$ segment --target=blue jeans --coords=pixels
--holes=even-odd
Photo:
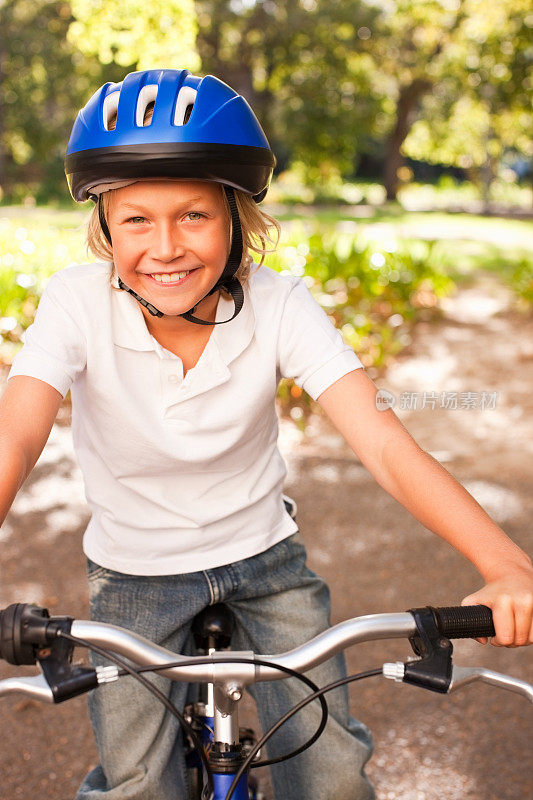
[[[305,548],[298,532],[256,556],[218,568],[198,572],[158,577],[133,576],[115,572],[88,562],[92,618],[128,628],[177,653],[192,653],[190,626],[195,615],[207,605],[222,601],[230,607],[237,621],[231,647],[238,650],[252,650],[257,654],[275,654],[289,650],[329,627],[329,591],[324,581],[307,568]],[[85,778],[75,800],[186,800],[187,792],[181,733],[177,720],[132,678],[124,677],[89,694],[89,709],[101,763]],[[349,716],[347,688],[343,687],[327,694],[330,716],[322,738],[299,756],[270,768],[276,800],[371,800],[375,796],[363,770],[373,748],[368,728]],[[252,689],[264,731],[309,691],[295,678],[279,681],[257,683]],[[311,703],[276,733],[267,752],[270,757],[290,751],[305,740],[319,723],[319,704]],[[307,673],[318,685],[324,685],[345,675],[344,657],[339,655]],[[155,675],[154,682],[180,710],[187,701],[187,686]]]

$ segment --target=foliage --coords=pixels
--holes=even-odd
[[[0,4],[1,47],[0,52],[0,180],[9,200],[67,201],[62,163],[65,145],[76,112],[103,81],[121,81],[126,71],[147,67],[186,65],[219,75],[248,98],[266,130],[278,158],[280,173],[293,164],[314,202],[342,198],[341,179],[352,178],[363,155],[385,166],[384,181],[389,199],[395,197],[401,179],[410,180],[400,154],[471,170],[471,179],[488,188],[505,153],[514,152],[530,159],[532,118],[528,98],[531,87],[531,14],[526,0],[464,0],[402,0],[370,4],[364,0],[155,0],[148,4],[135,0],[3,0]]]
[[[439,314],[438,299],[451,291],[455,286],[441,265],[437,241],[397,243],[393,241],[385,242],[382,247],[376,247],[350,232],[324,235],[317,231],[308,238],[293,234],[292,242],[269,260],[268,265],[281,272],[302,277],[311,292],[372,376],[377,375],[390,359],[411,342],[410,329],[419,318],[430,319]],[[312,409],[312,400],[290,379],[280,385],[279,396],[283,413],[290,414],[299,427],[305,428],[306,413]]]
[[[79,212],[61,213],[42,210],[21,210],[9,216],[0,216],[0,326],[0,362],[10,363],[19,347],[23,332],[33,319],[42,290],[48,279],[58,269],[73,263],[83,263],[88,260],[82,237],[83,217]]]
[[[384,113],[377,118],[380,126],[387,134],[385,182],[389,199],[395,197],[401,175],[401,154],[420,160],[461,167],[469,170],[471,179],[480,184],[487,205],[490,184],[497,170],[497,163],[509,148],[531,155],[531,112],[527,92],[531,85],[531,63],[530,30],[533,19],[524,0],[508,0],[495,4],[487,0],[466,0],[460,3],[444,3],[433,0],[400,0],[392,4],[383,4],[381,14],[376,22],[375,39],[369,41],[369,49],[386,91],[382,93]]]
[[[523,258],[520,262],[513,267],[508,281],[512,287],[527,304],[531,307],[533,306],[533,263],[531,259]]]
[[[453,289],[455,282],[473,273],[480,265],[495,271],[521,298],[524,310],[531,309],[533,302],[533,261],[526,251],[529,223],[508,220],[492,220],[466,215],[397,213],[388,207],[375,212],[377,219],[355,222],[339,209],[316,214],[314,220],[304,221],[292,214],[292,222],[284,222],[282,242],[277,253],[268,256],[267,265],[279,271],[303,277],[310,290],[360,357],[372,377],[411,341],[412,326],[420,319],[431,319],[439,315],[439,299]],[[43,209],[5,208],[0,215],[0,363],[10,363],[19,347],[23,332],[32,321],[42,289],[50,275],[69,264],[89,262],[83,241],[86,211],[62,212]],[[299,425],[305,425],[305,411],[311,407],[311,401],[292,381],[280,384],[279,395],[284,413],[290,413]],[[509,240],[519,241],[515,253],[507,245]],[[319,224],[315,221],[319,215],[325,220]],[[483,246],[483,230],[488,241]]]
[[[437,307],[438,299],[455,287],[442,264],[437,241],[399,242],[391,239],[378,246],[351,231],[323,233],[317,230],[307,236],[301,228],[290,236],[289,243],[268,259],[268,265],[284,274],[291,274],[303,277],[310,290],[366,366],[382,367],[408,340],[405,336],[410,326],[425,309],[432,313]]]
[[[265,129],[283,168],[294,159],[313,168],[340,173],[351,172],[362,141],[370,136],[371,123],[379,109],[372,83],[374,70],[369,56],[361,53],[358,31],[365,31],[379,12],[360,0],[259,0],[252,2],[233,0],[199,0],[197,4],[199,25],[197,44],[204,70],[219,75],[248,98]]]
[[[471,169],[473,180],[488,187],[496,171],[491,159],[501,159],[508,149],[529,153],[531,118],[527,98],[528,78],[528,31],[532,20],[524,0],[510,0],[494,5],[491,0],[468,0],[462,3],[433,0],[402,0],[392,3],[366,3],[361,0],[255,0],[198,0],[199,25],[198,46],[204,69],[219,74],[248,97],[266,128],[283,169],[298,162],[306,185],[311,188],[352,175],[363,152],[384,163],[384,181],[388,198],[394,200],[402,178],[402,155]]]
[[[4,0],[0,5],[0,24],[3,45],[0,49],[0,200],[5,194],[11,202],[22,202],[27,196],[46,203],[52,197],[64,202],[68,197],[63,168],[65,148],[76,113],[102,83],[122,80],[124,73],[146,63],[150,67],[190,64],[195,68],[200,65],[194,45],[196,19],[193,0],[155,0],[148,4],[134,0],[87,2],[76,0]]]
[[[152,0],[148,4],[142,0],[94,0],[90,4],[84,0],[70,0],[74,19],[68,31],[68,39],[80,52],[90,56],[97,56],[102,64],[115,63],[125,68],[133,65],[140,70],[160,67],[197,69],[200,65],[195,45],[197,27],[194,0]]]
[[[523,258],[513,271],[511,277],[511,285],[526,302],[533,307],[533,264],[531,259]]]
[[[528,0],[502,0],[496,4],[474,0],[466,0],[462,5],[462,15],[454,41],[454,48],[446,53],[443,66],[447,78],[439,84],[438,91],[424,97],[420,118],[413,126],[404,144],[404,154],[436,163],[460,166],[469,170],[474,177],[481,168],[489,166],[491,179],[496,170],[495,166],[509,149],[528,158],[533,156],[532,138],[533,120],[530,96],[533,80],[531,65],[531,32],[533,17]]]
[[[479,186],[469,181],[456,181],[450,176],[444,175],[434,184],[422,184],[411,182],[402,188],[398,194],[398,200],[407,210],[424,209],[447,209],[452,212],[461,209],[468,211],[481,210],[481,204],[482,198]],[[502,170],[501,176],[492,182],[490,189],[490,198],[492,203],[501,207],[529,210],[531,206],[531,189],[526,186],[521,186],[516,183],[514,173],[510,170]]]
[[[315,214],[314,205],[334,205],[345,204],[349,205],[368,204],[378,206],[385,201],[385,193],[382,185],[374,183],[342,181],[336,172],[327,174],[325,170],[306,167],[300,162],[296,162],[291,169],[280,174],[269,190],[268,202],[291,204],[306,204],[310,206],[310,213]]]
[[[0,6],[0,25],[2,36],[0,71],[2,76],[0,100],[0,198],[5,194],[20,202],[27,196],[34,198],[39,202],[48,202],[51,196],[66,197],[68,193],[64,177],[63,162],[65,147],[76,111],[87,99],[94,87],[103,82],[101,64],[94,58],[84,57],[67,41],[67,33],[72,20],[70,4],[64,0],[5,0]],[[110,79],[115,79],[117,73],[111,69]]]
[[[417,315],[425,309],[435,309],[437,297],[452,285],[440,267],[435,243],[415,243],[400,249],[391,243],[379,250],[372,245],[363,243],[351,233],[322,233],[317,230],[310,234],[301,226],[292,230],[282,249],[276,254],[269,256],[269,266],[280,271],[288,270],[293,274],[305,275],[314,294],[367,365],[382,366],[390,354],[398,351],[406,341],[404,335]],[[23,331],[31,321],[45,280],[61,266],[87,260],[81,240],[80,215],[76,213],[38,217],[37,212],[27,212],[26,216],[0,217],[0,244],[3,254],[0,269],[0,285],[3,289],[0,302],[0,324],[5,342],[3,355],[6,360],[12,355]]]

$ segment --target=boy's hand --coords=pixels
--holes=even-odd
[[[499,577],[489,580],[483,588],[463,599],[461,605],[473,605],[482,604],[492,608],[496,636],[490,639],[490,643],[497,646],[515,647],[533,643],[533,567],[512,565],[514,566]],[[487,644],[487,638],[477,640],[483,644]]]

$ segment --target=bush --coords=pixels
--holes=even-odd
[[[440,255],[438,241],[424,241],[396,243],[391,241],[380,247],[363,242],[353,234],[329,234],[314,233],[308,237],[295,235],[275,254],[269,257],[268,265],[284,274],[292,274],[303,278],[311,292],[343,335],[346,342],[351,345],[370,374],[375,377],[391,358],[411,342],[410,329],[419,318],[431,319],[439,314],[438,299],[453,290],[455,285],[447,273]],[[295,404],[302,405],[309,410],[312,402],[289,380],[280,389],[283,410],[289,413]]]
[[[310,205],[314,204],[331,206],[364,204],[379,206],[385,202],[386,194],[384,187],[380,184],[369,182],[346,182],[336,171],[316,168],[306,168],[301,164],[295,164],[292,168],[278,175],[276,179],[269,190],[268,201],[288,205],[303,204]]]
[[[78,212],[51,212],[46,209],[38,210],[9,208],[4,217],[0,208],[0,318],[0,363],[10,363],[19,348],[23,332],[32,322],[41,292],[49,277],[60,268],[71,263],[82,263],[87,260],[81,231],[86,214]]]

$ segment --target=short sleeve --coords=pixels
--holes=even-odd
[[[278,344],[278,364],[282,377],[291,378],[315,400],[331,385],[346,374],[364,366],[354,352],[344,341],[341,334],[330,321],[326,313],[314,299],[302,279],[295,279],[295,283],[286,300],[281,320]]]
[[[23,347],[15,357],[7,379],[19,375],[24,375],[37,378],[49,384],[65,397],[72,383],[86,367],[86,339],[75,317],[76,309],[75,301],[69,289],[57,273],[49,281],[40,299],[34,322],[25,332]]]

